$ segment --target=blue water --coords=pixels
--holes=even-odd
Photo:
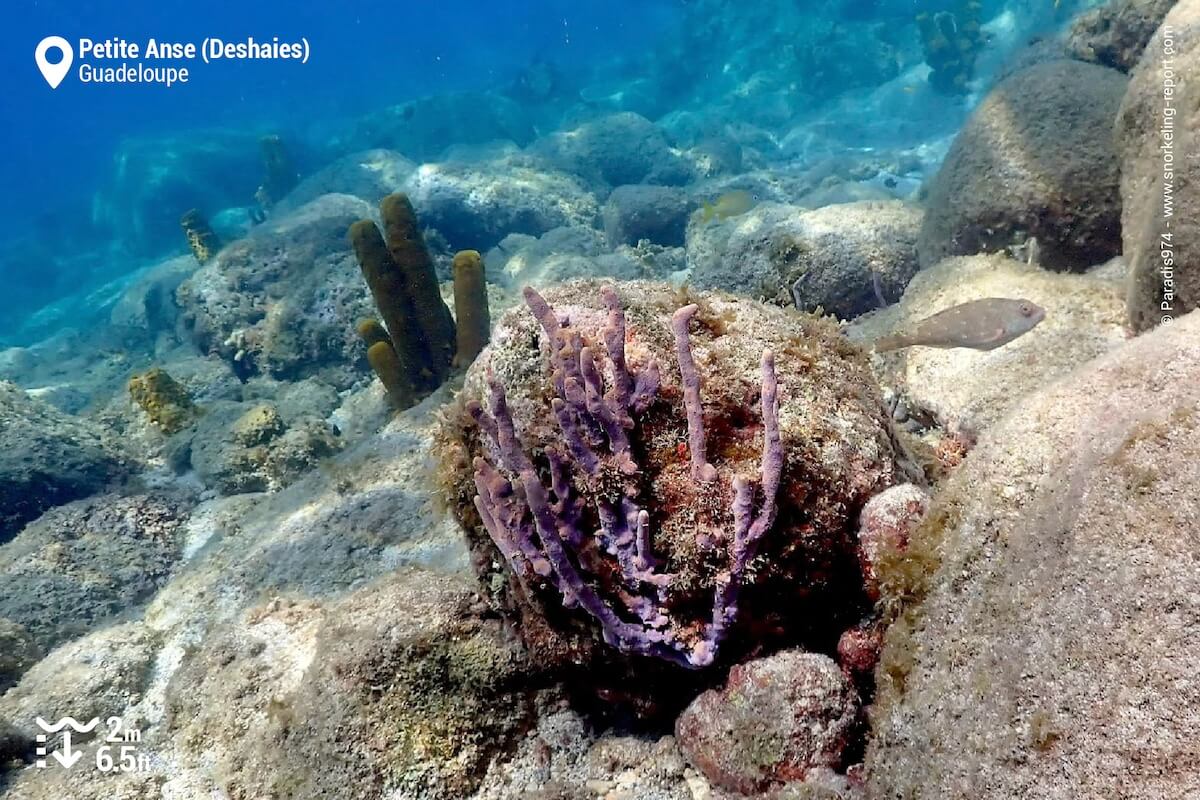
[[[9,290],[0,300],[0,342],[28,342],[45,331],[26,331],[25,323],[38,309],[187,249],[174,221],[193,204],[209,215],[239,205],[260,179],[256,140],[265,132],[282,135],[303,175],[359,148],[401,146],[361,130],[372,115],[407,101],[463,90],[489,90],[519,105],[529,134],[520,146],[581,121],[582,116],[632,110],[657,123],[674,112],[719,112],[720,121],[758,153],[754,169],[802,170],[843,154],[882,148],[925,148],[928,167],[1004,57],[1033,35],[1060,23],[1087,0],[1038,4],[986,1],[980,15],[994,27],[970,90],[944,97],[923,79],[916,16],[923,11],[961,8],[966,0],[851,0],[808,6],[783,0],[543,0],[503,3],[474,0],[340,5],[272,2],[220,3],[161,0],[132,3],[44,1],[9,5],[0,37],[0,186],[0,278]],[[255,60],[193,63],[186,85],[80,84],[80,57],[56,91],[43,82],[32,57],[38,41],[46,37],[200,42],[207,36],[233,41],[309,40],[309,62]],[[157,191],[148,204],[161,214],[148,229],[128,221],[140,211],[130,195],[149,180],[122,171],[156,167],[147,154],[177,155],[186,172],[189,148],[212,141],[243,156],[203,175],[210,194],[188,197],[189,188]],[[406,156],[419,162],[433,160],[470,121],[456,118],[444,138]],[[545,97],[522,94],[522,81],[548,75],[558,82]],[[926,176],[918,168],[899,185],[909,189]]]
[[[0,185],[7,187],[0,205],[0,240],[36,233],[70,241],[105,238],[105,231],[88,229],[92,196],[112,174],[114,153],[123,139],[185,132],[196,128],[235,127],[302,133],[324,120],[348,117],[422,95],[458,89],[482,88],[502,83],[533,58],[565,63],[585,63],[649,45],[671,20],[672,2],[549,0],[515,3],[445,0],[433,3],[364,1],[344,6],[330,3],[146,1],[127,3],[42,1],[8,3],[0,43],[0,153]],[[53,91],[42,79],[32,58],[37,43],[46,35],[101,40],[116,36],[132,41],[200,41],[205,37],[288,41],[307,36],[312,54],[307,64],[265,61],[200,64],[186,86],[81,85],[72,75]],[[6,281],[15,278],[8,267],[3,269]]]

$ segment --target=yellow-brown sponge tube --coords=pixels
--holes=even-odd
[[[369,346],[367,352],[368,362],[384,386],[390,400],[395,407],[402,410],[410,407],[416,403],[417,397],[410,380],[410,376],[401,361],[391,343],[386,341],[379,341]]]
[[[368,348],[379,342],[386,342],[391,344],[391,339],[381,323],[371,317],[360,321],[356,327],[357,332]]]
[[[405,372],[415,390],[414,395],[422,391],[430,391],[438,385],[429,364],[430,358],[420,333],[400,269],[394,263],[376,225],[371,220],[362,220],[350,225],[349,237],[364,276],[390,337],[394,353],[405,367]]]
[[[491,328],[484,265],[481,255],[476,250],[465,250],[457,253],[453,260],[453,280],[457,338],[455,366],[469,366],[488,343]]]
[[[420,231],[414,208],[405,193],[395,193],[384,198],[380,205],[386,243],[392,260],[403,276],[403,284],[415,315],[416,323],[430,357],[429,366],[433,372],[436,385],[444,381],[452,364],[455,350],[455,328],[453,319],[441,296],[434,265]]]

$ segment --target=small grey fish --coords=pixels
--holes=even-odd
[[[1020,299],[998,298],[984,298],[957,305],[937,313],[917,323],[910,332],[880,337],[875,343],[876,352],[880,352],[914,346],[945,348],[970,348],[978,350],[991,350],[1002,346],[1031,330],[1045,318],[1045,310],[1031,301]]]

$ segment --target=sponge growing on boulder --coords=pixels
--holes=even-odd
[[[184,387],[161,368],[156,367],[131,377],[128,386],[132,400],[144,411],[152,423],[167,435],[176,433],[189,425],[196,417],[198,410]]]
[[[443,494],[467,532],[481,578],[512,617],[535,658],[558,663],[625,666],[673,673],[671,692],[688,680],[680,670],[732,660],[776,636],[828,649],[869,607],[858,571],[852,528],[858,511],[871,495],[895,481],[898,467],[877,390],[862,353],[847,343],[829,321],[723,295],[680,292],[664,284],[571,282],[540,293],[527,288],[525,308],[504,315],[492,343],[468,371],[458,405],[447,412],[441,442]]]
[[[483,262],[477,251],[461,251],[454,259],[455,304],[458,317],[458,327],[442,299],[434,265],[419,229],[416,214],[408,197],[400,193],[385,197],[381,204],[384,233],[370,220],[358,220],[349,228],[349,238],[386,329],[373,320],[360,321],[358,331],[368,348],[368,360],[398,407],[407,408],[438,387],[447,377],[452,366],[469,364],[487,343],[490,326]]]

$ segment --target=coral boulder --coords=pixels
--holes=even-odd
[[[581,281],[539,294],[526,290],[527,306],[501,318],[491,343],[468,373],[459,409],[448,416],[442,475],[456,514],[468,529],[481,573],[509,575],[507,601],[517,612],[525,638],[548,654],[565,645],[580,659],[601,636],[615,651],[690,667],[707,666],[730,640],[745,639],[746,626],[808,636],[829,646],[862,609],[864,598],[854,552],[853,526],[857,512],[871,495],[896,481],[896,458],[881,402],[862,355],[827,321],[721,295],[686,295],[654,283],[627,283],[615,288]]]
[[[294,380],[317,375],[341,389],[355,382],[363,365],[363,348],[352,325],[370,311],[370,298],[346,240],[346,230],[354,221],[374,214],[369,204],[349,195],[327,194],[285,214],[274,216],[243,239],[230,244],[181,285],[176,293],[184,326],[201,351],[224,358],[242,378],[261,374]]]
[[[1127,83],[1126,77],[1113,69],[1076,61],[1059,60],[1038,64],[1012,75],[994,88],[961,130],[929,188],[927,208],[918,245],[922,265],[931,265],[947,256],[996,251],[1036,237],[1045,266],[1077,270],[1105,261],[1120,251],[1119,161],[1112,142],[1113,123]]]
[[[31,398],[15,384],[0,381],[0,544],[19,532],[23,524],[37,517],[45,510],[99,491],[108,483],[124,475],[128,468],[123,456],[104,436],[100,429],[85,419],[64,414],[47,403]]]
[[[688,259],[694,284],[703,288],[717,288],[746,294],[809,311],[820,310],[850,319],[877,307],[882,301],[895,302],[918,269],[917,240],[923,214],[918,208],[899,201],[862,201],[806,210],[791,205],[763,204],[721,223],[693,223],[688,232]]]
[[[826,656],[791,650],[733,667],[725,688],[702,693],[679,717],[675,733],[686,758],[714,784],[724,790],[746,794],[759,792],[775,784],[802,781],[813,768],[839,768],[851,740],[858,714],[858,696],[836,663]]]
[[[1181,316],[1200,305],[1200,162],[1195,157],[1200,119],[1194,99],[1200,75],[1200,2],[1189,0],[1178,4],[1167,16],[1134,70],[1117,119],[1117,138],[1121,156],[1121,189],[1124,254],[1131,268],[1128,302],[1129,322],[1135,330],[1142,331]]]
[[[1172,7],[1176,4],[1176,0],[1110,0],[1105,4],[1079,15],[1072,24],[1065,40],[1065,49],[1072,57],[1097,63],[1127,72],[1133,68],[1156,30]]]

